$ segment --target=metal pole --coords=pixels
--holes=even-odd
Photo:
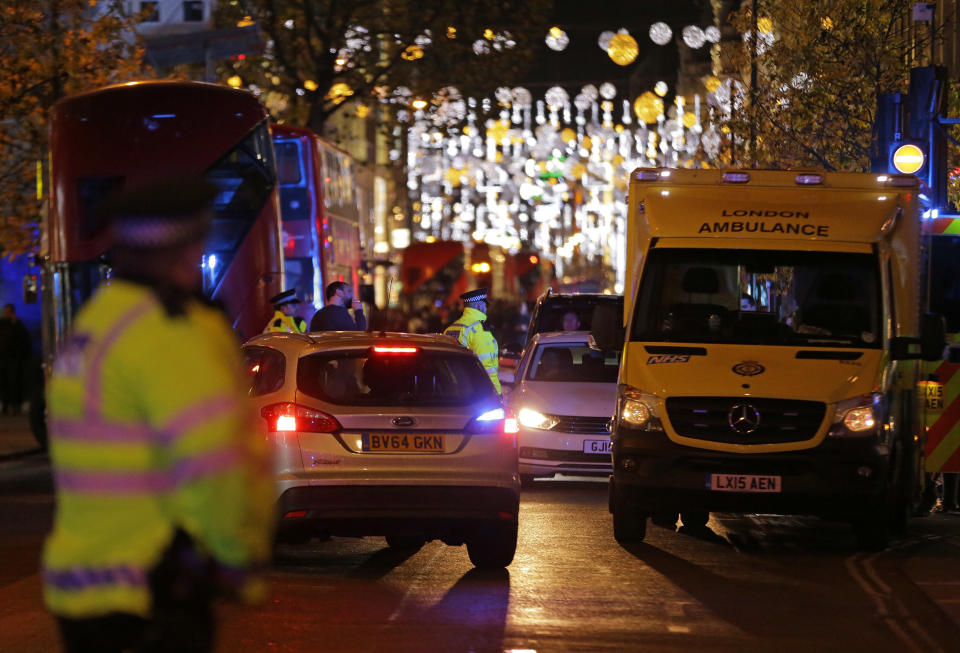
[[[756,147],[756,114],[755,107],[758,78],[757,62],[758,36],[758,0],[752,0],[751,73],[750,114],[750,156],[753,161],[753,165],[757,164]]]

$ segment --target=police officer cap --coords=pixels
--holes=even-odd
[[[175,246],[204,239],[209,231],[212,218],[210,210],[212,203],[218,192],[217,186],[201,178],[194,177],[155,181],[123,190],[107,199],[103,205],[102,214],[109,221],[112,228],[114,244],[123,247],[149,249]]]
[[[302,302],[295,296],[295,289],[289,289],[275,295],[269,299],[269,302],[276,307],[279,307],[288,304],[297,304]]]
[[[460,295],[460,299],[465,303],[474,303],[482,301],[486,301],[488,293],[488,288],[479,288],[474,290],[466,292]]]

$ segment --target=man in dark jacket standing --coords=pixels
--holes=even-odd
[[[31,354],[31,346],[28,333],[22,321],[17,317],[13,304],[6,304],[3,308],[0,317],[0,396],[3,414],[19,414],[25,397],[24,386],[26,364]]]
[[[325,294],[327,305],[315,313],[310,323],[310,332],[323,331],[365,331],[367,324],[361,301],[354,298],[352,287],[341,281],[336,281],[331,283],[326,287]],[[348,307],[352,307],[354,316],[350,315]]]

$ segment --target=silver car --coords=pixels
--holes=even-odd
[[[466,544],[471,561],[480,568],[502,568],[512,561],[517,541],[519,485],[515,421],[507,419],[501,401],[476,355],[446,336],[385,333],[333,332],[306,335],[279,333],[253,337],[243,347],[262,434],[273,446],[280,541],[304,541],[315,535],[356,536],[385,536],[390,547],[415,550],[433,538],[451,545]]]
[[[515,377],[508,372],[501,372],[500,377],[511,388],[506,400],[519,425],[519,467],[523,484],[530,487],[535,477],[551,477],[558,473],[573,475],[609,475],[612,471],[609,422],[615,410],[620,351],[602,351],[596,348],[589,333],[578,331],[539,333],[533,337],[515,371]]]

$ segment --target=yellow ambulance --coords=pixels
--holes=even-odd
[[[609,501],[616,539],[624,543],[644,539],[648,517],[698,528],[706,525],[710,512],[805,514],[851,521],[862,547],[882,547],[891,532],[902,531],[921,498],[924,483],[923,398],[917,395],[921,360],[939,359],[945,346],[943,319],[923,312],[923,234],[918,182],[914,176],[796,171],[639,169],[631,174],[627,244],[626,332],[612,436],[613,471]],[[611,346],[612,332],[596,332],[597,347]]]

